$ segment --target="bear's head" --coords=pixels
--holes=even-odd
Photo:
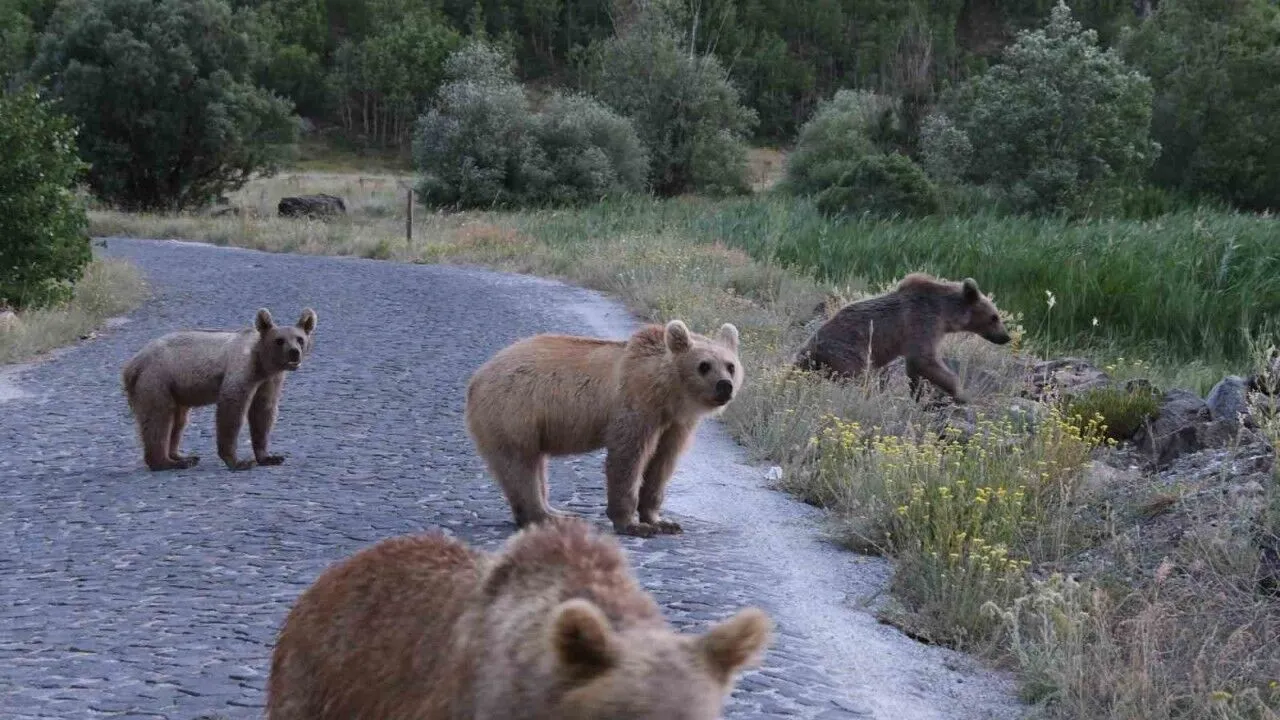
[[[313,335],[318,318],[314,310],[308,308],[304,310],[295,326],[276,326],[268,309],[259,309],[255,319],[255,326],[259,335],[258,348],[259,359],[265,371],[269,374],[285,370],[296,370],[310,350],[313,342]]]
[[[962,283],[962,299],[964,310],[963,320],[960,324],[960,329],[974,333],[995,344],[1004,345],[1012,340],[1005,327],[997,308],[990,298],[983,294],[973,278],[966,278]]]
[[[615,630],[603,612],[589,600],[577,598],[564,601],[553,611],[549,633],[557,681],[564,690],[546,716],[569,720],[717,720],[724,702],[740,671],[756,663],[770,640],[773,623],[763,611],[749,607],[700,635],[679,634],[668,628],[652,626]]]
[[[726,323],[721,326],[714,337],[710,338],[691,332],[681,320],[676,319],[667,323],[664,333],[665,344],[678,370],[681,387],[698,403],[705,408],[720,409],[729,403],[741,387],[744,379],[744,371],[738,355],[739,338],[736,326]]]

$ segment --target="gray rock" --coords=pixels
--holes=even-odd
[[[1234,426],[1243,418],[1246,426],[1252,426],[1247,400],[1248,382],[1244,377],[1232,375],[1224,378],[1215,385],[1206,398],[1206,403],[1214,420],[1227,420]]]
[[[1166,467],[1181,456],[1197,452],[1203,449],[1224,447],[1235,437],[1236,423],[1225,420],[1215,420],[1207,403],[1196,394],[1187,390],[1175,389],[1165,394],[1161,405],[1155,418],[1149,419],[1135,435],[1134,442],[1146,458],[1160,468]]]
[[[340,198],[332,195],[322,194],[307,195],[282,198],[277,205],[278,214],[282,217],[332,217],[346,214],[345,202]]]
[[[1029,396],[1037,400],[1042,400],[1051,395],[1070,397],[1092,389],[1106,386],[1111,382],[1106,373],[1085,359],[1079,358],[1060,358],[1036,363],[1031,369]]]

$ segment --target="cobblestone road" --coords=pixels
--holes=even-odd
[[[462,424],[463,387],[470,372],[489,355],[516,338],[543,331],[588,332],[581,318],[564,307],[597,300],[573,288],[465,269],[333,258],[275,255],[178,243],[111,239],[105,254],[129,258],[147,271],[157,295],[123,324],[8,379],[19,395],[0,404],[0,717],[12,720],[118,717],[190,720],[207,712],[236,720],[260,717],[266,669],[275,633],[293,600],[329,564],[384,537],[440,526],[480,546],[493,547],[512,532],[507,506],[472,451]],[[181,327],[247,327],[259,305],[269,307],[279,322],[293,322],[304,306],[316,308],[319,319],[315,352],[287,382],[272,449],[289,457],[284,465],[230,474],[215,457],[211,407],[194,411],[182,448],[203,458],[193,470],[152,474],[145,470],[118,379],[121,364],[150,338]],[[624,541],[640,575],[677,625],[693,629],[753,602],[772,609],[773,570],[747,558],[736,538],[744,530],[677,516],[687,528],[684,536]],[[870,715],[825,673],[812,639],[784,623],[764,667],[743,677],[725,717],[855,718]],[[552,463],[552,502],[602,519],[600,455]]]

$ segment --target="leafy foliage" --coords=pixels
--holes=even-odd
[[[864,212],[879,216],[919,216],[937,213],[940,204],[937,191],[922,169],[909,158],[897,153],[867,155],[861,158],[831,186],[817,195],[816,203],[819,210],[827,215]]]
[[[509,56],[485,42],[474,42],[450,56],[444,69],[448,81],[441,87],[435,106],[420,120],[415,145],[415,160],[423,176],[419,187],[424,204],[457,207],[509,207],[548,203],[561,204],[597,200],[604,195],[642,191],[647,168],[646,154],[631,123],[587,96],[553,94],[542,113],[535,113],[511,69]]]
[[[400,145],[409,138],[414,121],[442,83],[445,59],[461,45],[461,36],[427,6],[398,0],[380,0],[369,4],[378,22],[376,31],[359,40],[346,39],[338,46],[330,82],[338,99],[338,116],[349,135],[365,139],[373,145]]]
[[[0,164],[0,306],[35,307],[67,298],[92,257],[85,210],[73,193],[75,181],[85,167],[75,151],[76,130],[69,118],[55,113],[30,87],[0,96],[0,147],[5,148],[5,161]]]
[[[197,208],[223,193],[238,188],[256,172],[272,173],[296,138],[297,130],[289,102],[256,86],[250,78],[262,51],[248,30],[253,18],[248,13],[235,13],[223,0],[69,0],[59,6],[41,43],[34,70],[37,77],[46,78],[65,110],[81,124],[80,151],[91,164],[87,182],[98,195],[128,210]]]
[[[1211,194],[1238,205],[1256,210],[1280,208],[1280,85],[1280,7],[1266,0],[1165,0],[1153,17],[1125,42],[1126,55],[1150,74],[1156,92],[1151,132],[1164,148],[1152,171],[1152,179],[1161,186],[1201,194]]]
[[[958,124],[973,145],[973,163],[969,172],[978,182],[994,184],[1016,210],[1051,210],[1067,207],[1092,184],[1112,177],[1137,178],[1147,170],[1160,148],[1148,138],[1153,93],[1148,78],[1127,66],[1117,52],[1098,48],[1096,31],[1084,30],[1061,1],[1053,8],[1047,28],[1022,32],[999,64],[968,82],[956,96]]]
[[[883,153],[891,147],[899,128],[898,112],[901,104],[892,98],[869,91],[840,90],[829,100],[822,103],[801,129],[795,149],[788,158],[786,185],[791,191],[803,194],[813,194],[835,185],[866,157]]]
[[[587,96],[555,94],[537,117],[536,130],[539,147],[546,159],[549,172],[547,199],[556,204],[584,202],[598,200],[604,195],[644,191],[648,171],[648,155],[630,122]]]
[[[745,141],[758,119],[754,111],[740,104],[738,92],[728,79],[728,74],[713,56],[692,53],[680,46],[668,21],[656,11],[645,11],[618,35],[596,47],[591,83],[594,94],[611,108],[632,120],[651,156],[650,183],[655,192],[666,197],[693,191],[709,194],[734,194],[748,191]]]

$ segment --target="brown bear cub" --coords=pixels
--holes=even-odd
[[[273,653],[266,698],[267,720],[716,720],[739,672],[759,661],[772,635],[772,620],[758,608],[746,608],[700,635],[678,633],[667,623],[654,599],[638,585],[615,539],[596,533],[582,520],[558,518],[517,532],[497,554],[483,553],[437,532],[386,539],[328,568],[298,599],[286,618]]]
[[[1011,340],[994,303],[980,291],[975,279],[967,278],[961,282],[945,282],[922,273],[912,273],[901,280],[894,290],[879,296],[848,304],[818,328],[795,357],[794,364],[798,369],[824,372],[835,377],[854,377],[870,368],[879,370],[898,357],[904,355],[911,393],[918,398],[922,389],[919,381],[922,376],[961,403],[968,400],[959,390],[957,377],[939,357],[939,347],[945,335],[960,332],[974,333],[995,344],[1006,344]]]
[[[308,307],[293,327],[277,326],[266,308],[257,311],[254,328],[237,331],[182,331],[170,333],[148,343],[125,364],[122,374],[124,390],[136,420],[147,466],[152,471],[189,468],[197,464],[199,457],[179,455],[179,446],[190,408],[217,404],[215,416],[218,455],[231,470],[283,463],[284,457],[267,453],[268,437],[274,423],[286,372],[296,370],[311,349],[318,315]],[[237,455],[238,436],[247,414],[255,459],[240,460]]]
[[[692,332],[678,319],[665,325],[646,325],[626,341],[548,334],[523,339],[501,350],[476,371],[467,385],[465,423],[478,451],[501,486],[520,528],[561,514],[548,505],[547,457],[583,453],[606,447],[607,514],[618,533],[646,537],[661,533],[681,533],[679,524],[659,518],[667,484],[701,417],[721,412],[742,386],[744,373],[738,354],[738,330],[731,324],[723,324],[713,339]]]

